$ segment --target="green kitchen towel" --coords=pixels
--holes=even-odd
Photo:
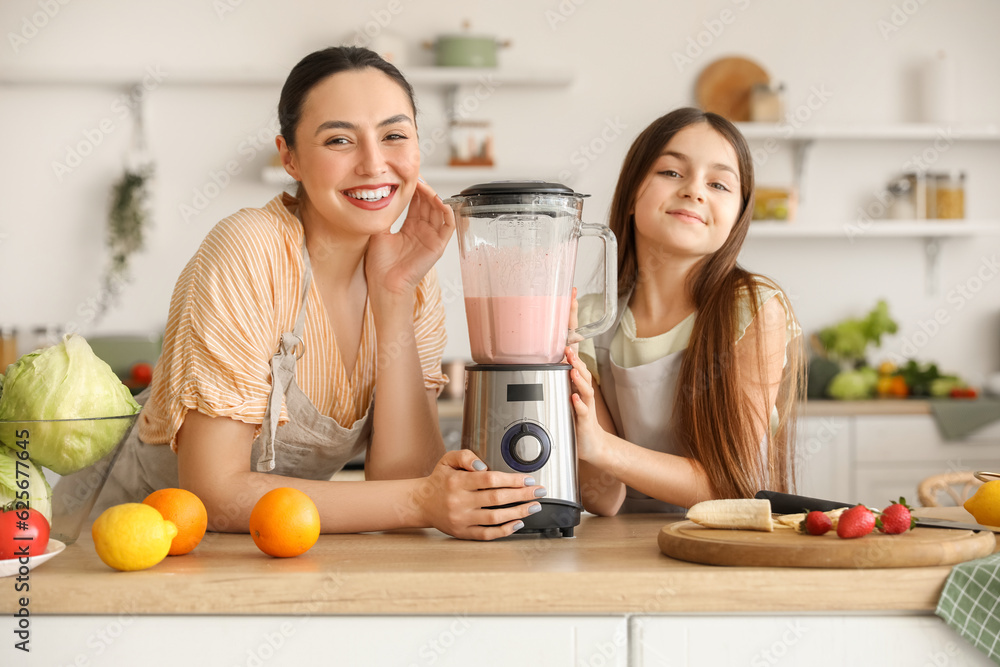
[[[993,555],[954,566],[946,582],[935,612],[948,625],[989,657],[995,663],[1000,664],[1000,552]]]
[[[975,431],[995,421],[1000,420],[1000,399],[992,398],[981,398],[975,400],[963,399],[934,399],[929,401],[931,413],[935,420],[942,436],[946,440],[960,440]]]

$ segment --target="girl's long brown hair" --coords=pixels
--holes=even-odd
[[[745,271],[736,261],[746,237],[753,211],[754,181],[752,158],[744,137],[734,125],[719,115],[692,108],[680,108],[656,120],[637,137],[626,156],[612,202],[609,225],[618,238],[618,296],[628,295],[643,278],[637,262],[633,212],[638,191],[665,146],[677,132],[695,123],[706,123],[728,140],[736,152],[740,174],[741,214],[721,249],[699,261],[688,276],[687,285],[697,312],[690,342],[683,356],[674,404],[671,432],[683,450],[702,465],[717,497],[751,497],[760,489],[787,491],[794,488],[794,410],[805,382],[800,337],[787,346],[787,357],[776,403],[779,419],[777,429],[770,429],[767,385],[748,389],[744,370],[735,361],[738,301],[747,297],[754,317],[747,334],[755,330],[759,335],[742,339],[758,341],[753,355],[761,378],[765,375],[763,317],[756,317],[761,307],[757,286],[777,287],[771,279]],[[763,449],[758,435],[763,427],[767,442]]]

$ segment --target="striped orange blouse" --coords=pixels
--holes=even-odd
[[[301,251],[304,230],[294,214],[297,201],[285,193],[259,209],[244,209],[221,221],[208,235],[180,275],[172,296],[162,353],[156,365],[151,395],[140,417],[140,437],[145,443],[176,445],[176,435],[188,410],[194,409],[213,417],[224,416],[258,426],[262,424],[271,385],[269,361],[278,349],[282,332],[292,331],[299,308],[304,267]],[[313,284],[307,296],[303,354],[296,366],[296,382],[317,409],[347,428],[368,411],[375,383],[376,359],[376,335],[372,311],[366,306],[359,352],[351,378],[346,374],[318,288]],[[444,309],[434,269],[418,285],[413,317],[425,388],[441,390],[446,381],[440,366],[446,338]],[[287,423],[287,411],[283,405],[280,422]]]

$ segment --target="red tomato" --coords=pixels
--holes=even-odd
[[[12,509],[0,512],[0,560],[16,558],[26,555],[33,556],[44,554],[49,540],[50,530],[49,523],[43,515],[35,509]]]
[[[133,365],[130,371],[130,377],[136,386],[146,386],[152,383],[153,371],[152,366],[147,363],[141,362]]]
[[[956,388],[951,390],[950,395],[953,398],[963,398],[972,399],[977,398],[977,391],[971,387],[966,387],[962,388]]]

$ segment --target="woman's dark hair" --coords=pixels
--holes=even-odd
[[[369,68],[375,69],[385,74],[398,84],[408,96],[416,122],[416,108],[413,90],[410,84],[396,67],[371,50],[359,47],[343,46],[345,47],[331,47],[309,54],[293,67],[283,86],[278,105],[278,117],[281,133],[289,147],[295,147],[295,131],[300,120],[303,104],[309,92],[319,83],[328,77],[341,72],[361,70]]]

